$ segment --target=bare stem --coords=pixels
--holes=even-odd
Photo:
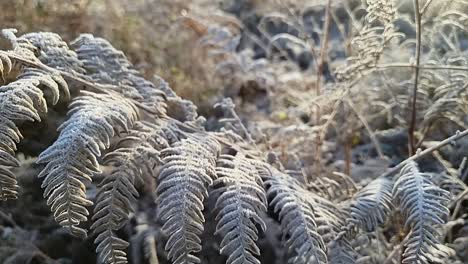
[[[352,148],[350,140],[346,140],[346,142],[344,142],[345,147],[344,145],[345,163],[344,174],[348,175],[347,176],[351,175],[351,171],[352,155]]]
[[[427,1],[424,5],[420,12],[421,15],[423,15],[429,6],[431,4],[432,0],[427,0]]]
[[[315,172],[316,174],[320,173],[321,167],[321,156],[322,146],[325,139],[328,128],[332,123],[335,117],[338,113],[339,107],[342,102],[342,100],[340,99],[335,101],[332,112],[329,116],[325,123],[322,125],[320,131],[317,132],[315,146],[316,147],[314,155]]]
[[[421,15],[419,7],[419,0],[413,0],[414,6],[415,19],[416,27],[416,43],[415,60],[415,64],[414,75],[414,82],[413,91],[412,102],[410,102],[411,106],[411,118],[409,123],[408,134],[408,145],[409,155],[414,155],[415,151],[415,142],[414,133],[416,125],[416,108],[417,98],[418,84],[420,68],[419,68],[421,52]]]
[[[323,34],[323,37],[320,42],[321,43],[321,47],[319,57],[315,87],[316,96],[319,96],[321,92],[320,86],[321,78],[323,74],[323,70],[325,63],[325,58],[327,51],[328,47],[329,31],[331,20],[331,6],[332,0],[328,0],[327,3],[325,11],[325,18],[324,25],[322,30]]]
[[[323,28],[322,33],[323,31],[323,37],[320,41],[321,45],[317,70],[316,76],[315,89],[316,97],[320,96],[321,92],[320,85],[321,83],[321,79],[325,62],[325,58],[327,50],[329,34],[329,30],[331,19],[331,4],[332,0],[328,0],[325,11],[325,19]],[[321,154],[322,139],[319,135],[316,139],[315,153],[316,161],[315,159],[316,164],[317,174],[319,172],[320,164],[319,166]],[[316,125],[320,124],[321,111],[320,107],[317,107],[315,117]]]
[[[398,68],[418,68],[424,70],[451,70],[464,71],[468,71],[468,67],[459,66],[445,65],[427,65],[423,64],[418,66],[414,64],[404,63],[392,63],[388,64],[379,64],[374,66],[379,69]]]

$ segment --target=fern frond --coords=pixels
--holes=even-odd
[[[358,76],[368,74],[371,72],[375,71],[375,65],[381,57],[386,47],[390,45],[393,40],[403,37],[402,34],[395,32],[394,28],[392,24],[388,24],[384,27],[366,27],[360,31],[360,34],[353,39],[352,43],[356,50],[356,55],[348,58],[347,61],[349,65],[339,68],[336,73],[337,77],[340,81],[348,81],[352,80]]]
[[[94,222],[91,228],[94,233],[98,234],[94,242],[97,244],[96,251],[98,254],[98,258],[101,263],[112,264],[123,264],[128,262],[126,256],[125,250],[128,246],[128,242],[119,238],[114,232],[123,227],[126,223],[129,215],[133,210],[133,204],[135,204],[139,195],[134,186],[133,180],[126,171],[112,171],[114,173],[104,178],[96,198],[97,202],[92,219]]]
[[[314,210],[315,220],[317,225],[317,229],[325,244],[328,244],[333,241],[336,236],[340,231],[340,227],[344,225],[344,221],[346,217],[346,213],[342,209],[338,207],[336,203],[317,195],[313,193],[307,192],[305,199],[311,204]]]
[[[272,199],[270,203],[276,213],[279,213],[279,218],[281,223],[283,235],[283,239],[286,243],[288,250],[293,257],[291,260],[292,263],[314,263],[319,264],[324,263],[328,263],[325,244],[318,230],[313,206],[307,198],[308,194],[300,185],[296,180],[278,171],[274,170],[272,175],[265,183],[267,187],[267,192],[269,199]]]
[[[375,231],[376,227],[382,225],[385,221],[392,208],[392,194],[393,182],[385,178],[377,178],[371,182],[365,187],[357,193],[351,202],[349,208],[349,216],[346,220],[345,226],[343,226],[342,231],[349,234],[354,229],[362,229],[368,232]]]
[[[380,59],[386,47],[388,47],[394,39],[402,38],[404,35],[396,31],[393,22],[396,18],[396,9],[393,5],[393,1],[377,0],[367,0],[367,9],[366,22],[359,34],[353,38],[352,42],[356,55],[347,58],[348,65],[338,69],[336,73],[338,80],[343,81],[349,81],[361,75],[365,75],[375,70],[375,65]]]
[[[125,250],[128,246],[127,242],[117,236],[115,232],[124,226],[128,220],[130,213],[134,212],[134,205],[139,195],[134,186],[134,172],[137,170],[129,164],[123,164],[114,168],[110,175],[106,176],[102,182],[96,197],[96,205],[94,209],[94,213],[92,219],[94,222],[91,227],[93,231],[97,236],[94,243],[97,244],[96,251],[98,254],[98,258],[101,263],[111,264],[127,263]]]
[[[425,109],[422,125],[427,129],[437,120],[446,119],[451,121],[463,128],[467,126],[466,121],[462,118],[468,114],[468,97],[466,81],[468,80],[468,73],[463,71],[442,70],[440,71],[424,71],[424,74],[431,77],[429,88],[423,87],[431,96],[430,103]],[[466,52],[450,51],[445,54],[442,58],[435,56],[429,62],[430,65],[464,67],[468,66],[468,61],[466,58]]]
[[[394,1],[380,0],[367,0],[367,4],[368,4],[367,10],[368,14],[367,13],[366,18],[367,22],[371,24],[375,22],[379,22],[384,24],[388,24],[392,22],[392,21],[395,17],[396,12],[396,8],[394,6]]]
[[[15,157],[16,145],[23,138],[15,122],[30,121],[41,121],[40,115],[47,112],[47,102],[44,94],[44,90],[49,89],[52,96],[50,104],[56,104],[59,99],[61,90],[65,95],[69,95],[67,84],[62,77],[48,73],[42,70],[25,67],[21,69],[19,74],[14,81],[0,87],[0,166],[1,170],[0,175],[0,200],[15,199],[17,195],[18,188],[15,176],[6,167],[18,166],[19,164]],[[11,62],[5,64],[8,72],[11,68]]]
[[[0,78],[3,82],[6,76],[10,73],[13,67],[13,66],[12,62],[8,56],[4,54],[0,54]]]
[[[128,60],[122,51],[117,50],[105,39],[95,37],[89,34],[83,34],[71,43],[71,46],[76,49],[78,59],[86,74],[83,78],[91,79],[92,81],[112,85],[107,87],[146,105],[146,109],[151,109],[151,113],[157,113],[158,117],[165,116],[167,95],[172,99],[172,104],[181,105],[182,109],[171,109],[171,113],[181,113],[189,117],[188,120],[194,120],[196,116],[196,107],[190,102],[179,98],[161,78],[157,79],[156,85],[146,80],[133,66]],[[55,44],[60,41],[51,41]]]
[[[83,96],[77,98],[70,104],[69,119],[59,127],[60,135],[56,142],[42,153],[41,153],[36,163],[48,163],[38,177],[44,177],[42,185],[44,189],[44,194],[57,222],[64,227],[68,229],[71,234],[81,237],[86,237],[86,231],[79,227],[80,222],[87,220],[88,210],[85,208],[93,203],[86,198],[84,182],[90,182],[93,174],[100,172],[97,158],[101,156],[101,150],[109,148],[111,138],[121,129],[128,130],[137,118],[137,111],[132,102],[117,95],[103,94],[96,94],[89,92],[83,92]]]
[[[356,263],[356,253],[353,248],[349,241],[344,237],[339,240],[331,242],[333,243],[329,246],[330,255],[329,253],[329,259],[330,263],[335,264],[352,264]]]
[[[50,67],[68,72],[72,72],[78,74],[82,74],[87,73],[83,67],[83,63],[79,59],[75,51],[69,49],[68,45],[62,39],[58,34],[49,32],[35,32],[31,33],[25,34],[18,38],[18,41],[27,41],[39,50],[38,58],[41,62]]]
[[[438,183],[438,186],[447,191],[450,192],[453,197],[457,196],[461,194],[465,191],[468,190],[468,186],[467,185],[463,180],[459,178],[459,176],[450,175],[447,173],[443,172],[440,176]]]
[[[307,188],[317,194],[330,200],[342,200],[346,198],[352,196],[353,192],[357,190],[356,185],[352,179],[352,178],[345,174],[336,172],[331,173],[327,173],[325,177],[315,177],[311,182],[307,184]],[[286,172],[290,175],[292,175],[290,171]]]
[[[235,156],[227,154],[221,155],[218,161],[216,172],[218,177],[214,182],[215,193],[220,193],[215,206],[219,211],[216,218],[217,224],[215,234],[221,234],[223,238],[221,242],[220,253],[228,256],[227,263],[232,264],[236,263],[255,264],[261,263],[256,256],[260,256],[260,251],[256,244],[258,237],[257,225],[263,232],[267,229],[265,223],[261,218],[260,214],[267,211],[266,204],[266,195],[263,187],[263,183],[259,175],[255,166],[245,157],[238,152]]]
[[[94,222],[91,228],[97,235],[95,242],[99,260],[103,263],[110,264],[127,263],[125,250],[128,246],[127,242],[117,237],[115,232],[128,222],[129,215],[134,212],[134,205],[139,194],[135,188],[135,180],[138,179],[143,183],[147,182],[143,178],[143,174],[152,174],[155,165],[162,162],[159,157],[159,151],[170,146],[168,141],[173,139],[176,129],[172,127],[170,121],[160,120],[159,124],[152,124],[141,121],[135,123],[134,127],[130,130],[128,134],[119,141],[117,149],[109,153],[104,156],[104,163],[113,167],[110,175],[106,176],[103,181],[96,198],[97,202],[92,219]]]
[[[163,230],[169,237],[165,247],[168,252],[168,258],[176,264],[200,263],[200,259],[193,254],[201,250],[201,241],[200,236],[203,231],[204,216],[202,212],[204,207],[203,202],[208,195],[207,189],[213,182],[216,176],[215,166],[217,157],[220,151],[220,146],[218,142],[211,138],[200,134],[192,134],[191,136],[176,143],[161,152],[164,164],[158,177],[157,198],[159,217],[164,223]]]
[[[169,147],[171,143],[178,141],[181,133],[171,120],[161,119],[154,124],[144,121],[140,121],[136,122],[126,135],[119,139],[116,149],[104,156],[104,163],[113,167],[113,171],[119,171],[129,174],[140,181],[145,170],[151,174],[153,168],[157,164],[162,162],[159,156],[161,150]]]
[[[347,217],[343,223],[337,218],[334,222],[331,226],[336,228],[336,225],[341,225],[339,230],[331,230],[331,233],[335,233],[338,231],[337,235],[333,239],[329,246],[330,247],[329,254],[331,263],[355,263],[356,259],[356,253],[351,245],[350,240],[355,238],[355,234],[361,229],[370,232],[374,231],[376,227],[384,223],[392,207],[392,193],[393,181],[383,178],[377,178],[368,184],[368,185],[358,192],[345,208]]]
[[[0,200],[5,201],[11,199],[17,199],[18,197],[19,186],[15,175],[8,169],[1,166],[0,167]]]
[[[395,183],[393,191],[393,197],[395,201],[400,207],[405,219],[405,227],[409,232],[404,243],[404,251],[402,255],[402,263],[445,263],[445,258],[451,254],[451,250],[439,242],[438,236],[440,236],[440,232],[437,227],[445,223],[449,214],[449,210],[446,205],[450,199],[450,194],[446,191],[433,184],[427,175],[420,172],[415,162],[409,162],[401,171],[398,179]]]
[[[152,82],[148,81],[136,70],[126,57],[123,52],[116,49],[106,40],[101,38],[95,37],[90,34],[82,34],[70,44],[77,52],[79,60],[83,62],[83,67],[90,78],[96,82],[115,85],[114,89],[118,92],[145,104],[161,115],[166,112],[166,107],[165,103],[166,97],[165,91],[158,89]]]

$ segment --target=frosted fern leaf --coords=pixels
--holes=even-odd
[[[88,210],[85,208],[93,203],[86,198],[86,188],[84,183],[90,182],[93,174],[100,172],[97,158],[101,157],[101,150],[109,148],[111,139],[119,129],[128,130],[137,118],[137,111],[132,102],[117,95],[99,94],[88,92],[83,92],[83,96],[77,98],[70,104],[69,119],[59,127],[60,135],[54,144],[40,154],[37,163],[47,163],[38,177],[44,178],[42,185],[44,189],[44,194],[57,222],[69,230],[71,234],[81,237],[86,237],[86,230],[79,227],[80,223],[87,220]]]

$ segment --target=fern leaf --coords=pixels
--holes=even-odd
[[[106,176],[100,186],[96,199],[96,207],[94,208],[93,223],[91,228],[97,236],[94,242],[97,245],[96,250],[98,254],[98,258],[101,263],[114,264],[127,263],[125,250],[128,246],[128,243],[117,236],[115,232],[125,225],[128,220],[130,213],[134,212],[134,205],[137,201],[138,193],[134,186],[134,175],[138,175],[139,171],[138,165],[134,166],[137,162],[133,156],[135,152],[125,154],[112,152],[111,159],[104,159],[107,165],[114,165],[113,169],[110,175]]]
[[[133,174],[123,171],[113,171],[113,173],[104,179],[97,195],[97,202],[92,219],[94,222],[91,228],[97,235],[95,242],[99,261],[108,264],[119,264],[127,263],[126,254],[124,250],[128,247],[128,243],[118,237],[114,232],[122,227],[126,222],[130,213],[133,212],[133,205],[136,201],[138,193],[133,184],[133,179],[129,176]]]
[[[115,85],[112,89],[117,89],[116,91],[145,104],[160,115],[163,115],[166,111],[165,106],[166,95],[164,91],[159,89],[151,82],[146,80],[133,66],[128,60],[122,51],[117,50],[105,39],[95,37],[90,34],[82,34],[70,44],[76,50],[79,60],[83,62],[83,67],[91,79],[96,82]]]
[[[130,180],[122,175],[115,174],[106,177],[101,186],[97,198],[98,202],[94,210],[94,214],[92,218],[94,222],[91,228],[94,232],[98,234],[94,242],[97,244],[96,250],[98,253],[98,258],[100,262],[118,264],[127,262],[126,254],[124,250],[128,247],[128,243],[115,235],[114,231],[119,229],[127,222],[123,219],[127,219],[138,196],[138,193]]]
[[[13,199],[17,199],[18,197],[18,192],[19,188],[16,177],[15,176],[11,171],[6,168],[0,166],[0,200],[4,201],[6,200]]]
[[[227,263],[232,264],[236,263],[255,264],[261,263],[256,256],[260,256],[260,251],[255,243],[258,239],[258,234],[257,225],[264,232],[266,229],[266,225],[259,214],[266,211],[266,195],[263,187],[263,183],[258,173],[256,168],[249,160],[239,153],[234,156],[226,154],[220,157],[216,170],[218,178],[214,181],[215,193],[221,193],[217,199],[216,206],[219,212],[216,218],[217,222],[216,230],[215,234],[221,234],[223,238],[221,242],[221,246],[220,253],[228,256]]]
[[[164,116],[169,103],[171,110],[168,114],[172,117],[182,121],[189,120],[194,120],[197,116],[196,107],[191,101],[185,100],[179,97],[170,89],[168,84],[157,76],[155,79],[157,85],[145,79],[133,66],[122,51],[116,49],[106,40],[101,38],[97,38],[89,34],[82,34],[72,44],[76,49],[79,58],[83,63],[84,68],[93,81],[102,83],[115,85],[119,92],[142,103],[159,116]]]
[[[121,129],[127,130],[134,122],[137,117],[137,111],[134,105],[128,100],[116,95],[102,94],[96,94],[88,92],[84,92],[83,96],[77,98],[70,104],[69,119],[59,127],[60,135],[56,142],[40,155],[37,162],[47,164],[38,177],[44,177],[42,185],[47,202],[54,214],[55,220],[61,225],[69,230],[71,234],[81,237],[86,237],[86,231],[79,227],[80,222],[87,220],[88,210],[85,208],[93,203],[86,198],[86,188],[84,182],[90,182],[92,174],[100,172],[97,158],[101,156],[101,150],[108,148],[116,130]]]
[[[446,191],[433,184],[427,175],[420,172],[415,162],[409,162],[401,171],[398,179],[395,183],[393,191],[393,196],[395,201],[400,207],[405,218],[405,229],[410,231],[405,239],[404,250],[402,257],[402,263],[446,263],[444,258],[451,254],[451,250],[439,242],[440,232],[437,227],[445,222],[449,214],[449,210],[446,205],[450,199],[450,194]]]
[[[201,243],[200,236],[203,231],[204,216],[202,212],[204,207],[203,202],[208,195],[207,189],[213,182],[216,176],[215,168],[217,155],[220,151],[220,146],[218,142],[204,135],[198,134],[193,135],[176,143],[171,147],[166,149],[161,152],[164,164],[159,175],[157,191],[158,198],[157,198],[159,217],[164,222],[163,230],[169,237],[165,247],[168,252],[168,258],[172,260],[174,264],[189,263],[200,263],[200,259],[193,254],[201,250]]]
[[[393,21],[396,19],[396,9],[394,6],[393,1],[377,0],[367,0],[367,9],[366,22],[358,35],[353,38],[352,43],[356,53],[357,54],[348,58],[347,57],[348,65],[339,68],[336,73],[338,79],[342,81],[349,81],[363,74],[365,75],[375,70],[375,65],[380,59],[385,49],[394,40],[405,36],[395,30]]]
[[[290,253],[293,253],[292,263],[313,263],[317,264],[328,263],[325,244],[319,232],[315,217],[314,209],[307,198],[308,194],[305,190],[301,188],[299,183],[292,178],[275,170],[274,174],[266,181],[268,197],[272,199],[270,204],[279,215],[280,220],[283,232],[283,238]]]
[[[0,200],[14,199],[17,197],[18,187],[16,178],[7,167],[12,167],[19,166],[19,162],[15,159],[16,144],[20,142],[22,136],[15,122],[28,121],[41,121],[40,113],[47,113],[47,104],[43,90],[50,89],[52,96],[52,104],[56,104],[59,99],[59,92],[62,91],[68,95],[68,87],[65,81],[59,76],[54,76],[44,71],[31,68],[23,68],[19,76],[12,82],[0,87],[0,190]]]
[[[339,240],[333,241],[329,246],[329,253],[330,251],[329,258],[329,262],[335,264],[351,264],[356,263],[356,253],[348,240],[344,237]]]
[[[102,263],[111,264],[127,263],[125,250],[129,244],[116,236],[115,232],[128,222],[130,213],[134,212],[134,205],[137,201],[138,193],[134,186],[136,178],[143,182],[144,167],[152,175],[152,170],[157,163],[161,163],[159,156],[159,150],[169,146],[165,133],[172,133],[169,121],[165,121],[161,120],[159,125],[150,124],[145,122],[136,122],[133,128],[129,131],[128,135],[122,138],[119,143],[119,147],[114,151],[109,153],[104,156],[104,163],[113,167],[110,175],[106,176],[99,190],[96,200],[97,202],[92,219],[94,222],[91,228],[97,235],[96,239],[98,258]]]
[[[346,224],[342,229],[345,233],[349,233],[354,229],[363,229],[368,232],[375,231],[376,227],[384,223],[392,207],[392,194],[393,182],[385,178],[378,178],[369,183],[369,184],[356,194],[349,207],[350,215],[346,220]]]
[[[395,17],[396,12],[396,8],[394,6],[394,2],[392,1],[380,0],[367,0],[367,4],[368,4],[367,10],[368,14],[367,13],[366,18],[367,22],[371,24],[377,21],[378,21],[384,24],[388,24],[392,22],[392,21]]]
[[[58,34],[49,32],[35,32],[31,33],[25,34],[18,38],[18,41],[26,41],[35,47],[39,50],[38,59],[43,63],[50,67],[61,70],[78,74],[82,74],[87,73],[83,67],[83,62],[79,60],[75,51],[69,49],[68,45],[62,39]]]
[[[0,54],[0,77],[2,81],[4,81],[4,77],[10,73],[12,69],[13,66],[11,61],[9,57],[8,56],[4,54]]]

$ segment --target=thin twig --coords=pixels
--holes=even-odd
[[[352,155],[352,146],[350,140],[346,140],[348,141],[344,142],[344,149],[345,161],[344,174],[347,175],[351,175],[351,171]]]
[[[251,145],[258,149],[257,145],[256,144],[248,130],[245,126],[240,118],[237,114],[235,110],[234,109],[230,109],[230,113],[233,117],[238,123],[246,138],[249,144],[253,144]]]
[[[430,4],[431,4],[432,0],[427,0],[420,12],[421,15],[423,15],[426,11]]]
[[[370,126],[366,120],[359,112],[355,106],[351,99],[347,98],[349,99],[346,100],[352,111],[353,111],[364,126],[368,133],[371,140],[375,147],[378,154],[379,158],[385,158],[379,142],[372,130]]]
[[[465,197],[468,193],[468,189],[467,188],[464,192],[459,195],[456,200],[454,204],[455,204],[455,206],[452,214],[450,218],[451,221],[454,221],[457,217],[458,214],[462,207],[462,203]],[[452,233],[450,233],[450,241],[452,241]]]
[[[419,140],[416,145],[416,149],[420,148],[420,147],[423,143],[429,132],[431,127],[432,127],[432,124],[427,124],[429,125],[425,126],[423,130]]]
[[[449,206],[447,207],[450,208],[451,208],[460,203],[465,197],[466,196],[468,195],[468,189],[466,189],[461,193],[452,201],[451,202]],[[455,215],[454,213],[453,216]],[[452,220],[454,220],[453,218]]]
[[[314,164],[317,175],[320,171],[321,167],[320,158],[321,160],[322,147],[323,143],[325,140],[326,134],[328,130],[328,128],[332,123],[336,115],[338,114],[339,106],[342,102],[342,101],[343,100],[339,99],[335,101],[332,112],[329,116],[325,123],[322,125],[320,131],[317,132],[316,137],[315,147],[316,147],[314,155]]]
[[[423,151],[418,152],[412,156],[398,164],[398,165],[390,169],[386,172],[379,176],[380,177],[389,177],[400,170],[401,169],[409,162],[417,160],[424,156],[433,152],[434,151],[439,149],[460,139],[468,135],[468,129],[467,129],[462,132],[459,131],[454,135]]]
[[[325,11],[325,20],[322,32],[323,36],[320,42],[321,45],[317,70],[316,76],[315,89],[315,96],[318,97],[321,93],[320,89],[321,79],[323,72],[328,43],[330,22],[331,22],[331,4],[332,0],[328,0]],[[321,167],[320,165],[319,167],[321,155],[321,147],[323,138],[317,135],[315,149],[315,157],[316,173],[318,174]],[[317,110],[315,115],[316,125],[320,125],[321,112],[321,108],[317,106]]]
[[[401,252],[401,247],[402,246],[399,245],[395,246],[393,250],[389,255],[384,262],[384,264],[391,264],[395,263],[393,261],[395,256],[400,254]]]

